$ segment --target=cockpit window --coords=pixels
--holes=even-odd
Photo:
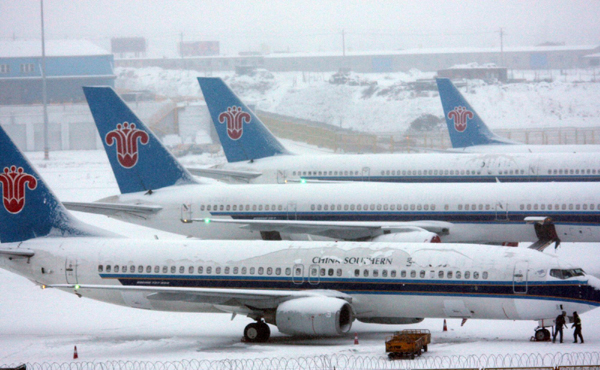
[[[574,277],[580,276],[584,276],[585,272],[580,268],[575,268],[573,269],[551,269],[550,272],[550,276],[560,279],[568,279]]]

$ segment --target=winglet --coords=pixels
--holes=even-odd
[[[116,93],[111,87],[83,87],[84,92],[121,192],[122,194],[128,193],[153,190],[169,186],[196,183],[193,177],[174,157]]]
[[[286,155],[291,154],[277,139],[269,130],[220,78],[198,78],[199,83],[211,116],[214,125],[218,134],[228,162],[236,162],[256,159],[279,155]]]
[[[453,148],[463,148],[478,145],[519,144],[503,138],[490,131],[483,121],[463,96],[448,78],[437,78],[436,80],[447,125]]]
[[[38,237],[51,235],[62,236],[79,236],[106,235],[93,227],[83,223],[76,219],[67,211],[33,167],[11,140],[1,126],[0,129],[0,185],[3,197],[0,209],[0,241],[4,243],[19,242]]]

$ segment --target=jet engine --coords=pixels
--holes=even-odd
[[[440,238],[438,234],[422,229],[406,232],[392,232],[388,234],[380,235],[374,238],[370,241],[377,242],[387,242],[406,243],[410,242],[425,243],[439,243],[441,242]]]
[[[342,299],[326,297],[305,297],[291,300],[284,302],[277,307],[275,314],[275,324],[280,332],[292,335],[331,336],[343,334],[350,331],[354,318],[354,314],[351,305]]]

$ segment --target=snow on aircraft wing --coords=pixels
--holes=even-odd
[[[123,212],[136,214],[141,216],[145,216],[159,212],[163,207],[156,205],[132,204],[126,204],[102,202],[63,202],[63,205],[69,210],[97,214],[108,215],[108,216]]]
[[[437,221],[386,222],[388,223],[368,222],[336,221],[314,221],[280,220],[234,219],[202,219],[182,219],[183,222],[226,223],[240,224],[242,228],[259,231],[276,231],[286,233],[304,233],[342,239],[354,239],[379,236],[387,232],[409,232],[426,230],[440,235],[444,235],[448,234],[452,224],[447,222]]]
[[[181,301],[203,303],[210,303],[219,305],[248,306],[264,308],[274,308],[282,302],[293,299],[307,297],[326,297],[343,299],[351,303],[352,297],[342,292],[331,290],[305,290],[301,291],[287,290],[268,290],[240,289],[176,287],[133,286],[111,285],[62,284],[53,284],[44,286],[46,288],[51,288],[74,289],[75,291],[88,289],[93,290],[114,290],[122,292],[138,292],[149,293],[146,297],[148,300],[163,301]]]
[[[225,181],[231,178],[238,180],[247,182],[262,175],[262,172],[243,171],[237,170],[226,170],[210,168],[189,168],[188,166],[187,170],[192,174],[196,176],[211,178]]]

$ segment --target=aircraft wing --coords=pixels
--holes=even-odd
[[[0,247],[0,256],[5,256],[19,258],[27,258],[31,257],[35,254],[34,251],[26,249],[1,249]]]
[[[97,214],[101,214],[109,216],[119,213],[129,213],[144,217],[151,215],[160,211],[162,207],[157,205],[137,204],[127,204],[103,202],[63,202],[64,206],[69,210]]]
[[[226,223],[239,224],[241,228],[258,231],[276,231],[284,233],[303,233],[341,239],[356,239],[379,236],[387,233],[408,232],[420,230],[424,230],[435,233],[439,235],[444,235],[448,234],[452,224],[447,222],[437,221],[388,222],[363,222],[341,221],[309,221],[287,220],[268,220],[246,219],[189,219],[182,222]]]
[[[179,301],[205,303],[226,306],[251,307],[262,309],[273,308],[285,301],[298,298],[319,296],[343,299],[351,303],[352,297],[342,292],[330,290],[304,290],[300,291],[290,290],[266,290],[244,289],[208,288],[161,287],[145,286],[100,285],[71,284],[54,284],[45,286],[45,288],[56,288],[80,290],[108,290],[124,292],[138,292],[145,293],[146,298],[151,301]]]
[[[228,170],[209,168],[186,168],[190,173],[196,176],[211,178],[219,180],[222,180],[226,182],[231,179],[235,179],[237,181],[249,182],[253,179],[258,177],[263,174],[260,172],[247,171],[233,170]]]

